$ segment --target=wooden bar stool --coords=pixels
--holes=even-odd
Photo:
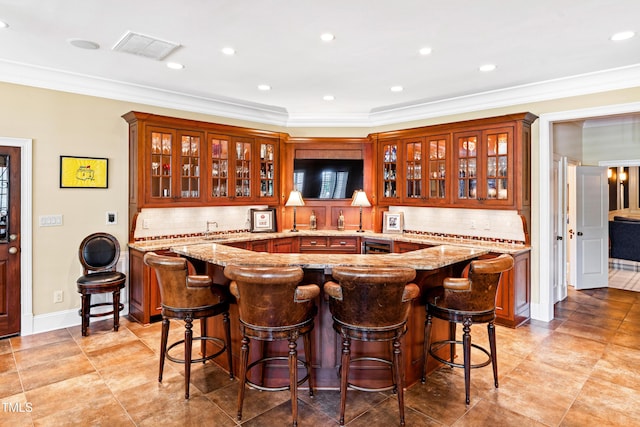
[[[84,238],[79,247],[79,258],[83,268],[83,275],[77,279],[77,289],[81,296],[81,308],[79,312],[81,319],[81,326],[82,336],[86,336],[90,321],[90,317],[100,317],[113,315],[113,327],[116,332],[119,328],[119,312],[125,307],[120,302],[120,291],[125,287],[126,277],[124,273],[116,271],[115,267],[120,257],[120,246],[118,241],[113,235],[99,231]],[[112,302],[99,303],[91,304],[91,295],[102,293],[112,293]],[[91,314],[91,309],[100,306],[113,306],[111,311]]]
[[[297,394],[297,386],[309,380],[309,394],[313,397],[314,378],[311,364],[312,356],[310,334],[314,326],[314,320],[317,310],[314,299],[320,294],[320,289],[316,284],[299,285],[303,277],[303,270],[298,267],[248,267],[229,265],[224,268],[224,275],[231,280],[230,291],[237,298],[242,338],[239,378],[241,383],[239,387],[237,419],[241,420],[246,383],[256,389],[264,391],[279,391],[290,389],[291,399],[293,426],[297,426],[298,413]],[[256,340],[264,344],[268,342],[287,340],[289,350],[286,356],[267,356],[263,353],[258,360],[248,364],[250,340]],[[289,385],[281,386],[268,385],[264,383],[264,370],[268,368],[268,363],[285,359],[288,363]],[[263,382],[259,384],[248,379],[249,369],[260,365],[263,370]],[[297,342],[299,337],[303,337],[305,360],[298,359]],[[298,379],[298,366],[305,367],[307,374],[302,378]]]
[[[415,278],[415,269],[405,268],[334,267],[331,274],[338,283],[331,281],[324,284],[325,294],[329,297],[334,329],[342,338],[340,419],[340,425],[344,426],[347,387],[362,391],[379,391],[392,390],[397,394],[399,407],[400,425],[404,425],[404,375],[400,339],[406,333],[408,316],[411,303],[420,293],[418,286],[409,282]],[[378,388],[366,388],[349,382],[349,369],[351,362],[370,361],[379,362],[390,366],[392,377],[391,385]],[[351,358],[351,339],[368,342],[390,342],[392,356],[388,359],[366,356]]]
[[[176,363],[183,363],[185,367],[185,399],[189,399],[190,369],[192,363],[203,363],[220,355],[226,351],[229,369],[229,377],[233,378],[230,325],[229,318],[229,304],[225,287],[213,284],[210,276],[200,275],[189,275],[187,259],[182,258],[158,255],[153,252],[149,252],[144,255],[144,263],[154,269],[158,280],[161,298],[162,330],[158,382],[162,381],[165,358]],[[207,336],[206,318],[222,315],[225,333],[225,339]],[[182,319],[185,323],[184,339],[176,342],[167,347],[170,324],[170,319]],[[202,342],[202,358],[192,358],[192,345],[195,340]],[[184,344],[184,359],[177,358],[169,354],[171,348]],[[194,319],[200,319],[202,333],[200,337],[193,337],[192,328]],[[220,348],[212,354],[207,355],[206,346],[207,340]]]
[[[494,386],[498,389],[498,374],[495,329],[495,320],[496,294],[502,273],[513,267],[513,259],[509,254],[504,254],[492,259],[471,261],[468,271],[468,277],[458,278],[446,278],[443,283],[443,289],[440,295],[434,294],[427,303],[426,308],[425,334],[424,341],[424,362],[422,382],[426,383],[426,372],[427,360],[430,355],[440,362],[450,366],[464,369],[466,404],[470,404],[470,372],[472,368],[478,368],[493,364]],[[487,323],[490,350],[471,342],[470,328],[473,323]],[[449,339],[431,343],[431,329],[433,317],[448,321],[450,325],[450,334]],[[486,360],[480,363],[471,364],[471,351],[473,347],[488,356]],[[463,364],[454,361],[455,345],[461,345],[463,349]],[[447,360],[437,355],[437,351],[448,344],[451,358]],[[461,341],[456,339],[456,323],[461,323],[463,327],[463,337]]]

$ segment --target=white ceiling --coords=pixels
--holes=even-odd
[[[640,32],[640,0],[395,0],[166,0],[0,0],[0,19],[10,26],[0,30],[0,81],[36,86],[287,126],[371,126],[640,85],[640,35],[623,42],[610,42],[610,35],[625,30]],[[111,50],[128,30],[181,45],[162,61]],[[69,39],[85,39],[99,44],[98,50],[80,49],[69,44]],[[480,64],[495,63],[496,70],[485,74],[477,70]],[[165,66],[170,60],[184,64],[184,70],[171,70]],[[329,43],[319,40],[321,33],[332,32],[336,39]],[[237,50],[234,56],[223,55],[220,50],[229,45]],[[417,50],[426,46],[433,48],[431,55],[421,56]],[[257,84],[271,84],[271,91],[258,91]],[[400,94],[389,91],[392,85],[404,86]],[[335,96],[334,102],[322,100],[327,93]]]

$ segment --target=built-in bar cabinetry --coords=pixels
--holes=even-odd
[[[129,112],[122,117],[129,123],[129,212],[131,221],[139,210],[146,207],[192,207],[237,204],[257,204],[278,205],[280,198],[280,159],[281,133],[162,116],[137,112]]]
[[[377,142],[377,197],[379,206],[399,205],[496,209],[516,209],[530,223],[530,175],[531,125],[537,117],[529,112],[497,117],[373,134],[369,136]]]

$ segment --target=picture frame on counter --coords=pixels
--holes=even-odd
[[[387,211],[383,215],[383,233],[402,233],[404,230],[404,217],[403,212],[396,212],[392,213]]]
[[[256,209],[250,209],[251,227],[250,231],[255,233],[262,232],[274,232],[277,230],[276,225],[276,209],[272,208]]]
[[[79,157],[74,156],[60,156],[60,188],[108,188],[108,158]]]

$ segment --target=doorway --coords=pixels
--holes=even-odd
[[[555,220],[553,213],[554,198],[558,194],[552,184],[553,180],[553,125],[557,123],[583,120],[593,118],[618,116],[623,115],[638,115],[640,111],[640,102],[626,104],[613,105],[545,114],[541,114],[539,120],[539,143],[536,148],[539,162],[537,181],[538,205],[534,207],[533,214],[538,220],[538,230],[532,236],[532,244],[534,244],[533,260],[532,283],[539,283],[537,298],[534,296],[531,307],[532,318],[544,321],[551,321],[554,316],[554,285],[555,263],[553,247],[553,242],[555,238],[553,221]]]
[[[32,140],[28,139],[0,137],[0,174],[4,173],[6,177],[0,179],[0,223],[2,223],[2,214],[5,213],[5,225],[0,225],[0,249],[4,272],[0,277],[2,291],[0,313],[0,337],[15,335],[28,335],[32,333],[32,225],[32,182],[31,178],[32,150]],[[3,193],[7,203],[3,203]],[[5,230],[3,237],[2,226]]]

